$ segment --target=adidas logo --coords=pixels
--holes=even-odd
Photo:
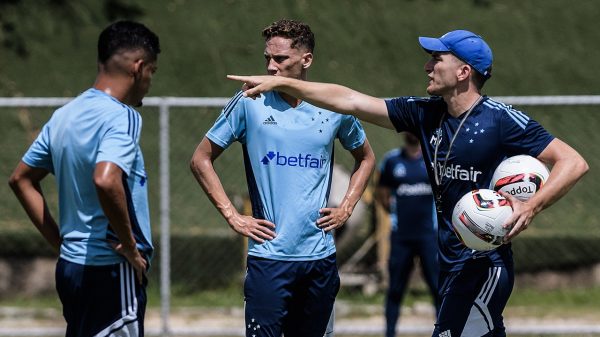
[[[440,337],[451,337],[451,330],[447,330],[445,331],[440,333],[439,336]]]
[[[277,123],[271,114],[263,123],[265,125],[277,125]]]

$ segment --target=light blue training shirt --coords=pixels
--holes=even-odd
[[[142,153],[139,144],[142,120],[138,112],[102,91],[91,88],[86,91],[64,106],[56,110],[22,159],[27,166],[43,168],[55,175],[59,193],[59,222],[62,241],[60,256],[70,262],[88,265],[106,265],[123,262],[124,258],[113,249],[108,241],[119,241],[112,230],[99,202],[93,177],[96,164],[102,162],[111,162],[119,166],[124,172],[123,184],[126,192],[127,202],[133,232],[138,248],[149,260],[153,252],[147,194],[147,180]]]
[[[254,218],[271,220],[276,226],[276,238],[261,244],[249,239],[249,255],[284,261],[304,261],[322,259],[336,252],[332,232],[324,232],[315,222],[320,217],[319,210],[326,206],[332,178],[334,143],[336,137],[345,149],[351,151],[364,144],[366,137],[362,126],[355,117],[338,114],[303,102],[293,108],[276,92],[266,92],[256,99],[244,98],[241,92],[232,98],[206,136],[219,147],[226,148],[236,141],[242,143],[247,182]]]

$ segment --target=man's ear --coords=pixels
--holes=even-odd
[[[145,64],[145,62],[142,58],[138,58],[140,59],[137,59],[133,62],[132,71],[134,77],[136,77],[140,76],[142,71]]]
[[[471,66],[467,64],[464,64],[460,66],[457,71],[457,76],[459,81],[462,81],[469,78],[469,77],[474,70]]]
[[[302,57],[303,67],[305,69],[309,68],[312,63],[313,58],[313,54],[309,52],[305,53],[304,53]]]

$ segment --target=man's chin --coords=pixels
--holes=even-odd
[[[427,94],[431,96],[438,96],[441,94],[436,90],[434,89],[436,88],[428,87],[426,89]]]

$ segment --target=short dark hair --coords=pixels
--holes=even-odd
[[[312,53],[315,46],[315,40],[314,35],[309,26],[305,23],[293,20],[282,19],[275,22],[263,29],[262,34],[266,41],[274,37],[281,37],[291,39],[291,48],[295,48],[298,46],[304,47]]]
[[[143,24],[131,21],[124,20],[113,23],[103,30],[100,35],[98,41],[98,62],[103,64],[107,62],[109,58],[118,52],[124,49],[128,50],[143,49],[150,60],[156,60],[157,56],[160,52],[159,37]]]
[[[474,73],[473,76],[474,83],[477,88],[477,89],[481,90],[486,82],[491,76],[492,67],[490,66],[488,70],[488,76],[485,76],[473,68],[472,69]]]

